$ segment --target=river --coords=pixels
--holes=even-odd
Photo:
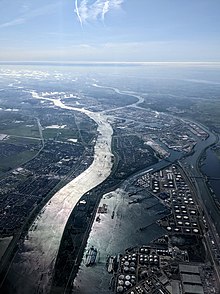
[[[36,92],[31,91],[33,98],[49,100],[53,102],[55,106],[72,111],[79,111],[84,113],[97,123],[98,127],[97,129],[98,135],[94,149],[94,159],[92,163],[86,170],[56,193],[51,199],[49,203],[44,207],[28,232],[28,237],[21,246],[12,264],[8,273],[8,278],[13,288],[11,292],[24,294],[35,293],[48,293],[50,288],[52,273],[60,243],[66,223],[73,209],[83,194],[84,194],[105,180],[110,175],[113,163],[112,158],[111,145],[113,130],[106,115],[64,105],[60,100],[44,98],[39,96]]]
[[[106,255],[115,255],[124,252],[125,248],[147,244],[154,239],[166,233],[162,228],[156,225],[156,221],[166,214],[165,207],[158,205],[146,210],[144,201],[142,204],[129,205],[130,196],[128,196],[129,186],[142,175],[148,171],[153,172],[160,170],[179,160],[183,163],[184,169],[188,171],[191,176],[201,176],[196,167],[199,159],[205,148],[214,143],[216,139],[215,135],[210,132],[200,124],[199,126],[203,129],[208,132],[209,136],[206,140],[197,140],[197,145],[195,146],[193,154],[181,160],[183,154],[169,150],[171,154],[168,161],[162,160],[155,164],[150,166],[143,171],[140,171],[126,179],[119,188],[103,196],[100,205],[106,204],[110,212],[105,215],[101,215],[101,222],[94,222],[88,239],[87,246],[84,252],[84,256],[80,265],[78,273],[73,283],[73,292],[77,294],[83,294],[104,293],[109,294],[113,292],[108,287],[111,276],[106,270]],[[86,254],[91,246],[95,246],[98,251],[97,263],[95,267],[86,267]],[[200,193],[206,204],[208,198],[205,181],[199,180]],[[145,195],[148,205],[153,201],[157,202],[157,199],[150,199]],[[138,228],[147,226],[143,235]],[[115,217],[111,220],[111,212],[115,210]],[[213,209],[213,205],[209,201],[209,208],[215,210],[215,205]]]
[[[219,182],[220,176],[220,161],[219,159],[213,150],[209,149],[206,153],[206,157],[203,163],[202,170],[202,172],[212,179],[209,180],[211,188],[212,188],[214,193],[219,201],[220,201],[220,192],[219,194],[220,188],[220,180]]]
[[[204,205],[208,214],[209,214],[212,220],[216,227],[218,234],[220,234],[219,212],[219,208],[217,207],[213,197],[210,192],[201,172],[199,166],[199,162],[201,157],[206,149],[217,142],[217,137],[205,127],[197,123],[197,124],[205,130],[209,135],[209,137],[205,140],[196,145],[194,149],[195,152],[191,155],[181,161],[182,164],[184,168],[188,175],[194,178],[193,181],[197,190],[198,195],[202,205]]]
[[[108,116],[103,112],[92,112],[88,110],[76,108],[64,105],[61,100],[41,97],[34,91],[30,92],[34,98],[47,100],[53,102],[55,106],[71,111],[80,111],[87,115],[98,124],[97,130],[98,135],[94,150],[94,159],[92,164],[85,171],[55,194],[47,205],[43,209],[36,220],[33,226],[35,230],[30,229],[28,233],[29,238],[24,242],[14,260],[8,274],[9,281],[13,281],[13,289],[12,293],[49,293],[50,285],[53,270],[62,235],[71,212],[83,194],[84,194],[105,180],[110,175],[112,167],[112,159],[111,144],[113,131],[111,126],[108,121]],[[215,136],[209,132],[209,138],[196,145],[194,154],[182,161],[183,165],[194,175],[200,175],[196,168],[198,158],[205,148],[215,141]],[[170,162],[162,161],[150,167],[154,171],[163,168],[172,162],[181,158],[181,154],[172,154],[171,151]],[[202,181],[198,181],[201,193],[201,197],[207,206],[206,188]],[[129,106],[137,107],[142,101],[142,97],[130,92],[129,94],[137,97],[138,101]],[[139,177],[141,173],[136,174],[122,184],[122,188],[137,177]],[[121,94],[128,95],[128,92],[119,91],[119,89],[111,88]],[[210,211],[214,209],[209,204]],[[215,211],[215,218],[217,218],[217,211]]]

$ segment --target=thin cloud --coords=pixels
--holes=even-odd
[[[46,5],[42,7],[35,9],[32,10],[28,9],[30,7],[26,7],[27,12],[26,12],[22,14],[18,17],[7,22],[0,24],[0,29],[10,27],[15,26],[26,23],[28,21],[39,16],[46,15],[53,13],[58,8],[61,3],[60,1],[55,3],[47,5]]]
[[[90,21],[101,20],[104,22],[105,18],[105,15],[110,11],[114,9],[120,9],[122,4],[123,4],[124,0],[98,0],[94,1],[88,0],[80,0],[82,1],[75,0],[75,12],[80,23],[82,27],[84,25],[83,24]]]
[[[110,7],[110,1],[106,1],[104,4],[103,8],[102,9],[102,19],[104,22],[105,14],[109,11]]]
[[[75,0],[75,11],[79,20],[79,21],[81,25],[82,28],[82,21],[79,11],[78,4],[78,0]]]
[[[0,29],[3,28],[14,26],[19,25],[25,23],[26,19],[22,17],[18,18],[17,18],[8,22],[7,22],[0,24]]]

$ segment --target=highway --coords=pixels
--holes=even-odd
[[[210,257],[215,270],[218,285],[218,289],[220,289],[220,269],[219,262],[216,257],[217,254],[220,254],[220,240],[219,236],[220,230],[220,225],[219,221],[220,217],[220,211],[214,200],[213,196],[210,191],[207,185],[206,181],[206,177],[202,174],[200,170],[199,165],[200,160],[207,148],[214,144],[218,143],[218,137],[213,134],[205,129],[205,131],[209,133],[209,138],[198,145],[196,149],[194,154],[180,161],[179,163],[188,178],[188,179],[198,198],[197,200],[206,222],[207,228],[207,233],[204,225],[204,239],[206,246],[207,252]]]

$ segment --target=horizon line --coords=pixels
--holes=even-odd
[[[219,64],[220,66],[220,61],[55,61],[57,60],[49,61],[41,60],[29,61],[31,60],[23,61],[16,60],[10,61],[11,60],[4,61],[0,60],[0,65],[8,64],[28,64],[35,65],[39,64],[56,65],[134,65],[161,64],[178,64],[182,65],[187,64],[185,65],[192,64],[199,65],[205,64],[203,65],[210,64]]]

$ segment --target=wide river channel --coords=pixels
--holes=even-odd
[[[98,135],[94,149],[94,159],[91,165],[82,173],[55,194],[39,214],[34,223],[28,232],[28,237],[21,246],[12,263],[7,277],[10,282],[11,289],[10,293],[20,294],[39,293],[49,293],[52,278],[52,274],[61,239],[68,219],[73,209],[82,196],[87,192],[104,181],[111,173],[113,163],[112,158],[111,146],[113,130],[108,120],[108,116],[103,112],[92,112],[88,110],[76,108],[64,105],[59,99],[52,99],[39,96],[37,92],[33,91],[31,93],[34,98],[47,100],[54,103],[55,107],[59,107],[71,111],[79,111],[87,115],[98,124],[97,130]],[[210,134],[207,140],[198,142],[194,150],[194,154],[181,161],[190,174],[197,176],[202,176],[196,168],[198,159],[205,148],[206,148],[215,142],[215,136],[206,130]],[[198,181],[201,197],[205,203],[209,211],[215,211],[214,220],[218,217],[218,213],[212,205],[210,200],[207,195],[206,186],[204,181]],[[154,171],[158,170],[181,158],[182,154],[171,153],[170,162],[162,161],[150,167]],[[140,96],[129,93],[139,100],[130,106],[138,107],[138,105],[142,100]],[[128,93],[112,88],[121,94],[128,95]],[[132,176],[132,180],[140,175],[142,173]],[[129,179],[123,183],[121,188],[129,182]]]
[[[83,194],[84,194],[105,180],[110,175],[113,163],[112,158],[111,145],[113,130],[108,120],[106,115],[99,113],[94,113],[84,109],[80,109],[64,105],[60,100],[43,98],[33,91],[32,94],[33,98],[41,99],[45,99],[53,102],[55,106],[72,111],[79,111],[89,116],[92,120],[96,122],[98,126],[97,130],[98,135],[94,149],[94,159],[92,163],[86,170],[56,193],[42,210],[32,226],[29,230],[28,237],[24,242],[14,260],[8,273],[8,279],[11,281],[12,293],[30,294],[31,293],[48,293],[50,289],[52,274],[57,254],[66,223],[73,209]]]

